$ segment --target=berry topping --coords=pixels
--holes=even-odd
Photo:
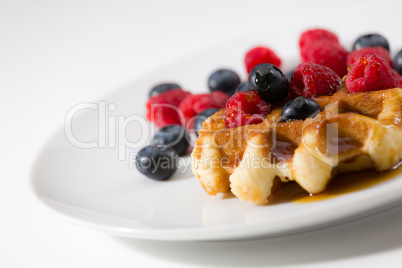
[[[211,116],[215,114],[215,113],[220,110],[215,108],[212,108],[205,110],[199,114],[197,116],[194,122],[194,129],[197,136],[198,136],[198,132],[202,127],[202,123]]]
[[[262,122],[265,118],[271,111],[271,110],[267,103],[263,100],[260,97],[256,91],[248,91],[244,92],[238,92],[233,95],[228,101],[226,105],[225,116],[225,123],[226,127],[230,128],[242,126],[252,124],[258,124]]]
[[[251,90],[250,89],[248,83],[249,82],[244,82],[242,83],[237,87],[235,92],[237,93],[238,92],[242,92]]]
[[[189,138],[184,128],[178,125],[169,125],[164,127],[157,132],[155,134],[153,138],[152,145],[163,145],[171,148],[179,155],[183,155],[186,151],[189,146]]]
[[[302,33],[299,40],[299,45],[301,49],[305,46],[317,41],[322,41],[324,40],[333,42],[339,44],[339,41],[337,36],[333,33],[327,30],[323,29],[312,29],[306,31]]]
[[[177,165],[176,161],[177,155],[174,150],[168,147],[164,146],[146,146],[137,153],[136,158],[136,166],[138,171],[149,178],[160,181],[165,180],[171,177],[175,173],[177,169]]]
[[[321,108],[317,102],[310,98],[307,98],[300,96],[290,101],[284,105],[281,111],[281,122],[293,120],[303,120],[308,117],[315,117],[320,111],[321,113]]]
[[[393,63],[393,67],[398,73],[402,75],[402,50],[401,50],[395,55]]]
[[[353,93],[357,92],[361,92],[379,90],[397,87],[399,86],[399,78],[394,70],[390,66],[386,60],[380,56],[373,54],[367,54],[369,55],[364,55],[351,66],[346,79],[346,86],[349,92]]]
[[[180,125],[182,122],[181,117],[178,111],[178,107],[181,101],[188,96],[192,94],[189,93],[180,89],[173,89],[150,98],[147,103],[147,119],[154,122],[158,127],[163,127],[167,125],[175,124]]]
[[[325,66],[330,68],[336,72],[340,77],[342,77],[347,74],[347,66],[346,61],[348,53],[341,45],[332,41],[322,40],[324,41],[317,41],[304,46],[301,50],[301,58],[304,63],[313,63]]]
[[[174,89],[181,89],[181,88],[178,84],[174,83],[164,83],[155,86],[151,89],[149,93],[149,97],[152,97],[167,91]]]
[[[290,82],[289,91],[290,89],[290,95],[293,99],[298,96],[303,96],[308,98],[323,95],[330,95],[334,94],[338,87],[341,82],[341,79],[334,71],[327,67],[316,64],[306,63],[301,63],[296,69]]]
[[[234,71],[226,69],[221,69],[214,72],[209,76],[208,81],[208,86],[210,91],[212,92],[217,91],[221,91],[230,95],[234,95],[236,87],[240,84],[240,79],[239,77]]]
[[[184,116],[185,121],[188,122],[192,119],[197,115],[203,111],[210,108],[215,108],[220,109],[224,107],[226,103],[230,96],[220,91],[215,91],[209,94],[203,94],[189,95],[180,103],[179,107],[182,112]]]
[[[382,57],[388,62],[391,67],[393,66],[392,60],[388,51],[382,47],[380,46],[376,47],[368,47],[357,50],[354,51],[349,54],[347,58],[347,65],[349,66],[352,64],[362,56],[366,54],[374,54],[378,55]]]
[[[268,103],[272,103],[277,102],[283,100],[288,96],[289,86],[289,82],[281,70],[274,65],[265,63],[260,64],[253,68],[249,75],[249,79],[248,80],[250,89],[256,90],[260,96],[264,101]]]
[[[218,108],[220,109],[225,107],[226,103],[230,97],[229,95],[223,92],[219,91],[215,91],[215,92],[210,93],[211,101],[215,107],[213,108]],[[199,113],[208,108],[211,108],[209,107],[205,108],[203,107],[199,107],[198,110],[196,106],[195,108],[198,112]]]
[[[380,46],[387,50],[387,51],[391,50],[388,42],[386,38],[381,35],[377,34],[368,34],[366,35],[360,36],[355,42],[353,45],[353,50],[358,50],[367,47],[373,47]]]
[[[341,82],[341,79],[334,71],[327,67],[316,64],[310,63],[302,63],[297,67],[290,81],[289,92],[290,90],[290,97],[294,98],[298,96],[302,96],[308,98],[315,97],[323,95],[333,95]]]
[[[246,68],[248,73],[250,73],[253,68],[258,65],[264,63],[269,63],[274,65],[278,67],[278,69],[281,65],[281,60],[275,53],[275,52],[270,49],[266,47],[259,46],[252,49],[247,52],[244,59]]]

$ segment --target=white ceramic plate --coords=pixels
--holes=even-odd
[[[186,88],[194,92],[206,91],[206,79],[213,70],[222,67],[229,67],[246,77],[241,60],[246,49],[259,42],[236,42],[212,48],[164,67],[92,104],[79,104],[70,111],[65,118],[72,118],[72,132],[76,140],[82,142],[91,147],[90,142],[97,141],[97,148],[82,148],[71,143],[72,138],[68,139],[63,128],[51,139],[40,154],[34,167],[32,183],[33,189],[40,201],[66,219],[75,223],[115,235],[154,240],[220,240],[275,236],[319,228],[374,213],[399,204],[402,199],[402,178],[398,177],[367,189],[319,202],[301,204],[293,203],[285,203],[269,206],[256,206],[233,198],[213,197],[206,194],[189,168],[189,158],[183,158],[179,172],[169,181],[160,182],[149,180],[137,171],[132,160],[135,153],[149,138],[154,130],[142,118],[145,114],[145,105],[149,88],[154,84],[163,81],[176,81]],[[280,36],[269,41],[269,45],[279,52],[284,61],[284,71],[298,62],[285,59],[298,59],[295,44]],[[124,146],[123,140],[130,141],[130,146]]]

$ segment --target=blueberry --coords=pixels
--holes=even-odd
[[[281,113],[281,122],[283,122],[293,120],[303,120],[308,117],[315,117],[321,110],[321,108],[317,102],[310,98],[307,98],[300,96],[290,101],[283,106]]]
[[[367,47],[373,47],[380,46],[384,48],[389,51],[390,47],[388,42],[386,38],[381,35],[377,34],[369,34],[361,36],[354,42],[353,46],[353,50],[358,50]]]
[[[241,92],[250,91],[251,89],[250,90],[248,82],[244,82],[240,84],[239,85],[236,89],[235,92],[238,93],[236,92]]]
[[[176,152],[172,149],[168,147],[164,146],[146,146],[137,153],[136,160],[136,166],[139,172],[151,179],[157,180],[161,181],[169,178],[176,172],[177,168],[177,156]]]
[[[289,86],[289,82],[281,70],[274,65],[265,63],[257,65],[253,68],[249,75],[249,79],[248,80],[250,89],[257,90],[261,98],[265,101],[269,103],[274,103],[283,100],[288,96]]]
[[[393,67],[401,76],[402,74],[402,50],[400,50],[395,56],[393,62]]]
[[[202,127],[202,123],[211,116],[215,114],[215,113],[220,110],[215,108],[211,108],[203,111],[199,114],[197,116],[195,119],[194,124],[194,129],[197,136],[198,136],[198,132]]]
[[[153,138],[152,145],[162,145],[170,147],[179,155],[183,155],[186,151],[189,145],[189,138],[184,128],[178,125],[169,125],[162,128],[157,132],[155,134]]]
[[[221,69],[214,72],[209,76],[208,81],[208,85],[209,89],[211,92],[219,90],[224,92],[230,95],[234,95],[236,88],[240,83],[240,79],[238,75],[233,71],[228,69]]]
[[[181,89],[181,86],[177,85],[179,84],[171,83],[162,83],[164,84],[159,84],[155,86],[151,89],[149,93],[149,97],[152,97],[160,94],[169,90],[176,89]]]

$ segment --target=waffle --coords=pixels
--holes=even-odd
[[[224,108],[204,122],[191,156],[192,162],[192,170],[207,193],[211,195],[222,193],[231,192],[243,201],[250,201],[258,205],[266,205],[283,183],[294,181],[311,194],[324,192],[328,184],[338,173],[370,169],[381,171],[389,170],[398,164],[402,158],[402,89],[396,88],[378,91],[349,94],[343,82],[334,95],[314,98],[323,109],[316,117],[279,123],[282,106],[274,108],[262,123],[227,129],[224,122]]]

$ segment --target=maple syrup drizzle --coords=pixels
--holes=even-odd
[[[284,161],[289,161],[293,158],[294,152],[297,147],[293,144],[290,142],[277,140],[275,145],[276,146],[271,149],[271,153],[272,161],[270,162],[277,163]]]
[[[275,196],[270,200],[269,204],[273,205],[277,204],[290,202],[295,203],[308,203],[326,200],[350,193],[359,191],[373,186],[397,177],[402,174],[402,167],[400,166],[395,169],[383,172],[369,171],[352,172],[338,175],[330,182],[326,191],[322,193],[314,195],[311,195],[294,182],[285,183]]]

